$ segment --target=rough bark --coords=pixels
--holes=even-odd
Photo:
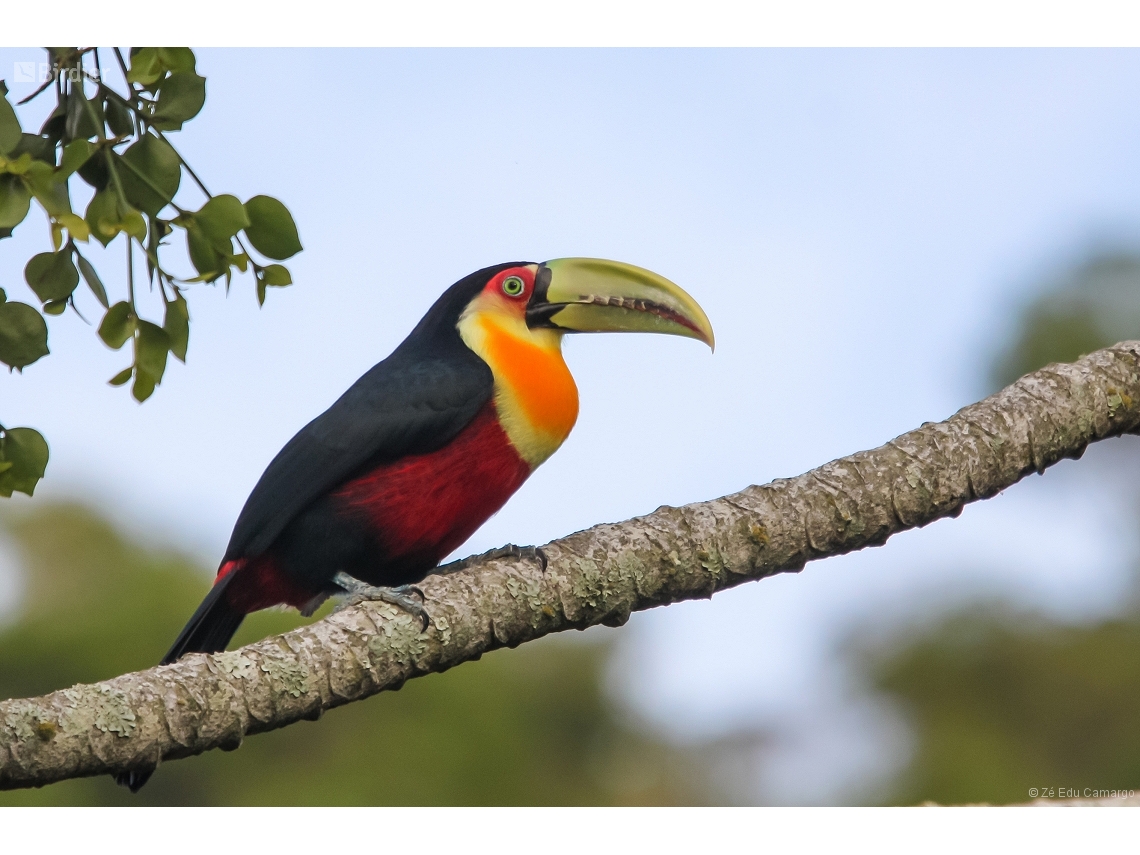
[[[422,585],[434,623],[425,633],[411,616],[384,603],[363,603],[300,629],[219,655],[190,655],[178,663],[58,691],[41,698],[0,701],[0,789],[37,786],[67,778],[116,772],[240,744],[244,736],[319,717],[324,710],[400,686],[410,678],[450,668],[498,647],[512,647],[555,631],[624,623],[633,611],[711,595],[719,590],[778,573],[801,570],[808,561],[884,543],[894,533],[959,514],[966,503],[991,496],[1062,459],[1079,457],[1090,442],[1140,429],[1140,341],[1100,350],[1073,364],[1049,366],[938,424],[928,423],[876,449],[836,460],[795,478],[779,480],[712,501],[658,511],[623,523],[597,526],[545,545],[546,569],[533,556],[480,557],[428,578]]]

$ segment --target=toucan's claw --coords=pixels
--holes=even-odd
[[[420,598],[421,603],[426,603],[426,597],[422,589],[415,585],[408,584],[393,588],[392,590],[400,594],[414,594]]]
[[[422,623],[422,631],[426,631],[432,620],[424,605],[425,597],[421,589],[413,585],[406,585],[393,588],[381,587],[369,585],[343,572],[338,572],[334,577],[333,582],[348,594],[344,601],[334,609],[334,614],[353,605],[368,601],[379,601],[388,603],[397,607],[420,619]],[[417,601],[411,594],[418,595],[421,600]]]
[[[525,546],[521,547],[513,544],[508,544],[474,556],[470,556],[456,561],[437,569],[438,573],[449,574],[461,571],[475,563],[484,560],[492,560],[505,558],[528,559],[536,561],[539,565],[542,572],[546,571],[548,564],[547,555],[541,547],[531,546]]]

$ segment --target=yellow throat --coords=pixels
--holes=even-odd
[[[576,385],[561,353],[562,332],[549,329],[530,329],[523,318],[489,307],[480,307],[477,300],[459,320],[458,329],[465,344],[489,365],[494,376],[494,401],[499,418],[508,438],[518,453],[533,469],[542,463],[560,447],[574,426],[578,413],[578,394]]]

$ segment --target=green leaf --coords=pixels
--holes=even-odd
[[[180,292],[175,291],[175,300],[166,303],[166,310],[163,328],[169,339],[170,352],[180,361],[185,362],[188,344],[189,326],[188,304]]]
[[[145,240],[147,231],[146,224],[140,212],[128,205],[125,209],[113,188],[107,187],[94,195],[84,216],[92,233],[104,246],[109,244],[119,232],[123,231],[140,242]]]
[[[63,214],[56,218],[60,226],[67,228],[73,238],[82,241],[86,241],[90,235],[90,230],[85,220],[74,214]]]
[[[70,252],[62,251],[53,253],[40,253],[32,257],[25,267],[25,278],[28,284],[40,299],[45,303],[58,300],[65,300],[74,290],[79,280],[79,274],[72,260]]]
[[[100,102],[96,101],[92,102],[87,100],[82,91],[82,87],[74,86],[68,96],[66,109],[65,138],[71,140],[102,136],[104,124]]]
[[[176,222],[186,228],[188,252],[192,263],[204,281],[212,281],[225,273],[229,266],[198,224],[194,215],[180,217]]]
[[[33,306],[20,302],[0,302],[0,361],[15,369],[21,369],[49,353],[47,342],[48,332],[46,323],[41,315]]]
[[[6,154],[12,151],[20,142],[22,131],[13,107],[6,97],[0,97],[0,153]]]
[[[67,118],[67,100],[58,95],[57,107],[45,121],[40,130],[41,137],[46,137],[53,147],[64,135]]]
[[[170,339],[164,329],[148,321],[139,320],[137,326],[135,364],[137,372],[144,372],[153,377],[156,383],[160,382],[165,370],[167,359],[167,355],[170,349]]]
[[[195,56],[192,50],[186,47],[161,47],[157,49],[158,56],[165,68],[172,72],[195,72]]]
[[[113,189],[107,187],[95,194],[88,206],[85,214],[85,218],[91,230],[91,234],[105,246],[113,240],[120,230],[118,207],[118,200]]]
[[[291,276],[287,268],[278,264],[273,264],[266,267],[258,269],[256,273],[257,285],[257,297],[259,306],[263,306],[266,296],[267,286],[282,287],[292,284]]]
[[[31,155],[25,152],[14,159],[7,159],[2,166],[2,171],[8,174],[17,175],[25,175],[30,169],[32,160]]]
[[[104,110],[107,122],[112,132],[117,136],[128,136],[134,133],[134,121],[130,110],[105,88],[101,88],[100,94],[104,100]]]
[[[142,372],[136,371],[134,384],[132,386],[132,395],[140,404],[152,395],[157,384],[150,376]]]
[[[104,308],[109,308],[108,298],[104,287],[96,271],[87,259],[77,253],[78,265],[79,270],[84,280],[92,292]]]
[[[37,483],[44,475],[49,456],[48,446],[42,435],[33,429],[21,427],[0,431],[0,462],[13,464],[0,473],[0,496],[9,497],[15,492],[21,492],[31,496]]]
[[[291,274],[285,266],[278,264],[271,264],[262,269],[262,276],[267,286],[282,287],[287,286],[292,284]]]
[[[95,151],[95,146],[85,139],[77,139],[69,143],[64,149],[57,172],[58,178],[67,178],[83,166]]]
[[[120,180],[128,201],[140,210],[155,217],[173,198],[180,184],[181,164],[178,154],[168,143],[151,134],[146,134],[121,156],[121,161],[127,165],[118,169]]]
[[[0,228],[13,228],[24,220],[30,208],[31,194],[23,180],[19,177],[14,175],[0,175]]]
[[[83,180],[98,191],[103,190],[110,181],[110,173],[107,166],[107,157],[106,155],[89,158],[79,169],[78,174]],[[119,156],[113,152],[109,152],[111,159],[116,160]]]
[[[116,350],[122,347],[125,342],[132,337],[136,328],[137,319],[129,302],[122,301],[117,303],[108,310],[98,329],[98,334],[105,344]]]
[[[266,257],[277,260],[284,260],[294,255],[302,249],[295,223],[287,208],[277,199],[262,194],[252,198],[244,205],[251,224],[244,230],[255,248]]]
[[[144,86],[148,86],[158,81],[164,74],[166,69],[159,55],[158,48],[150,47],[145,47],[132,52],[130,59],[130,67],[127,77],[128,83],[137,83]]]
[[[140,403],[152,394],[156,385],[160,383],[165,370],[167,355],[170,349],[170,339],[162,328],[152,323],[139,320],[135,341],[135,382],[132,388],[132,394]]]
[[[141,213],[133,208],[129,208],[124,212],[120,204],[121,224],[121,229],[141,243],[145,241],[147,230],[145,221]]]
[[[68,301],[65,299],[57,300],[49,301],[42,306],[43,310],[45,314],[56,316],[63,314],[66,310]]]
[[[41,161],[32,160],[24,179],[31,192],[50,215],[55,217],[72,212],[70,202],[67,177],[63,177],[47,164]]]
[[[43,161],[54,167],[56,163],[55,156],[56,149],[53,141],[37,134],[23,133],[19,143],[10,155],[14,157],[20,154],[27,153],[34,159]]]
[[[149,219],[146,263],[149,281],[153,283],[156,264],[161,240],[166,236],[171,233],[172,229],[169,222],[156,217],[152,216]]]
[[[173,73],[161,83],[155,110],[151,117],[151,124],[161,130],[177,130],[181,128],[182,123],[194,117],[202,109],[206,96],[205,79],[191,71],[182,71]]]
[[[215,246],[220,251],[230,254],[232,250],[231,238],[244,228],[251,224],[245,208],[236,197],[227,194],[213,197],[195,214],[195,218],[203,233]]]
[[[126,383],[131,377],[134,370],[133,365],[121,371],[108,381],[111,386],[120,386]]]

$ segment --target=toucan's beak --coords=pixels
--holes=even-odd
[[[563,258],[539,264],[532,297],[527,307],[527,322],[530,327],[550,327],[570,332],[652,332],[684,336],[698,339],[714,347],[714,333],[706,314],[692,297],[674,283],[648,270],[621,262],[589,258]]]

